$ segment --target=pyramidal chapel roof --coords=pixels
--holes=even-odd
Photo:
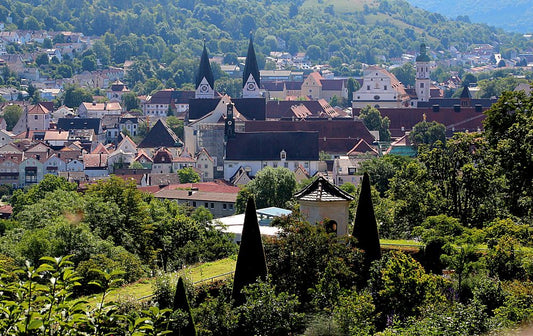
[[[354,199],[354,197],[328,182],[323,176],[319,176],[314,182],[293,196],[298,200],[330,202],[335,201],[350,201]]]

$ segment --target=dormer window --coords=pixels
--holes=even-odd
[[[280,159],[282,160],[286,160],[286,153],[283,149],[280,153]]]

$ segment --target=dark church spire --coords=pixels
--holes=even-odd
[[[243,76],[243,88],[247,83],[250,75],[252,75],[258,87],[260,86],[260,74],[253,44],[252,34],[250,34],[250,38],[248,50],[244,69]]]
[[[250,38],[247,56],[243,73],[243,98],[249,98],[260,97],[260,74],[256,56],[255,51],[253,45],[253,41],[251,33]]]
[[[202,96],[208,93],[213,93],[214,85],[214,78],[209,59],[205,43],[204,41],[204,45],[199,67],[196,79],[196,85],[197,97],[199,93]]]

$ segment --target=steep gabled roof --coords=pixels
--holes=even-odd
[[[328,182],[323,176],[319,176],[315,181],[294,195],[294,198],[298,200],[313,201],[331,202],[332,201],[351,201],[355,198],[353,196],[345,192],[339,188]]]
[[[138,152],[137,156],[135,157],[134,161],[139,161],[143,158],[148,161],[151,162],[153,162],[152,158],[147,154],[146,153],[143,149],[140,149]]]
[[[369,153],[373,154],[377,155],[379,153],[369,144],[364,139],[360,139],[358,143],[346,154],[351,155],[358,155],[356,154],[371,152]]]
[[[101,120],[98,118],[59,118],[58,121],[57,128],[68,131],[74,129],[94,129],[95,134],[99,134],[101,125]]]
[[[98,143],[98,144],[95,148],[91,153],[92,154],[109,154],[109,151],[107,149],[102,143]]]
[[[463,88],[463,89],[460,96],[461,99],[471,99],[472,97],[469,89],[468,86],[465,85]]]
[[[322,86],[322,90],[325,91],[342,91],[345,86],[346,79],[321,79],[320,82]]]
[[[198,88],[203,78],[205,77],[212,89],[213,88],[214,90],[214,78],[209,59],[206,47],[204,42],[204,44],[203,51],[201,56],[200,63],[198,71],[196,78],[196,88]]]
[[[116,150],[123,150],[125,146],[126,147],[131,147],[136,152],[137,146],[133,140],[128,136],[125,136],[122,140],[117,146]]]
[[[260,74],[258,65],[255,52],[254,50],[252,37],[250,34],[250,38],[247,56],[243,73],[243,78],[242,87],[244,87],[250,75],[252,75],[256,82],[258,89],[260,86]]]
[[[50,112],[45,106],[40,103],[39,103],[35,105],[28,110],[28,114],[49,114]]]
[[[108,165],[108,159],[109,155],[107,154],[84,154],[83,157],[84,168],[106,168]]]
[[[226,148],[226,160],[233,160],[257,161],[266,160],[280,160],[280,155],[281,151],[286,151],[286,160],[309,161],[315,161],[319,159],[318,140],[318,132],[252,132],[250,133],[236,133],[234,137],[229,139]]]
[[[155,154],[153,158],[153,162],[156,163],[172,163],[173,157],[172,153],[166,148],[160,148]]]
[[[169,147],[182,147],[183,145],[182,141],[178,137],[162,119],[159,119],[146,136],[141,142],[138,146],[138,148],[146,148]]]
[[[245,132],[288,131],[317,131],[319,134],[319,150],[323,150],[327,152],[337,152],[336,148],[341,146],[342,150],[338,153],[345,153],[353,147],[359,139],[363,139],[369,143],[373,143],[375,139],[365,126],[361,120],[344,118],[342,119],[334,119],[330,120],[322,119],[309,119],[302,121],[276,120],[277,121],[245,121]]]

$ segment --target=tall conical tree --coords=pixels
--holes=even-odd
[[[364,173],[362,185],[355,218],[352,236],[356,238],[357,240],[356,246],[365,252],[365,261],[369,263],[382,257],[381,254],[378,230],[372,202],[369,174]]]
[[[197,334],[194,322],[189,304],[183,279],[179,277],[176,289],[173,308],[175,311],[179,309],[186,313],[188,322],[186,326],[182,328],[175,328],[172,333],[172,335],[177,336],[196,336]]]
[[[266,259],[260,233],[255,204],[254,199],[250,197],[247,203],[239,252],[236,265],[232,297],[236,306],[243,304],[245,299],[242,289],[246,286],[255,282],[257,278],[266,279],[267,273]]]

